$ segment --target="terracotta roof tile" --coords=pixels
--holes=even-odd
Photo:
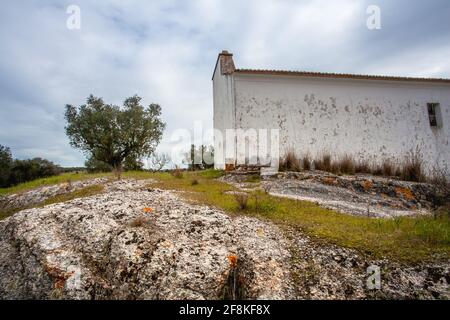
[[[450,84],[450,79],[440,78],[429,78],[407,77],[387,76],[354,74],[332,73],[298,71],[269,70],[247,69],[236,69],[235,73],[248,74],[275,75],[296,76],[311,77],[334,78],[356,79],[365,80],[373,80],[396,81],[403,81],[422,82],[445,83]]]

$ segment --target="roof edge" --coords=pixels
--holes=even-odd
[[[249,69],[236,69],[234,73],[248,74],[284,76],[295,76],[312,77],[331,78],[344,79],[367,80],[397,81],[411,82],[415,82],[442,83],[450,84],[450,79],[442,78],[431,78],[409,77],[390,76],[372,75],[353,74],[337,73],[310,72],[304,71],[295,71],[273,70]]]

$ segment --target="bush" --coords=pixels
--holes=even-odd
[[[10,186],[40,178],[42,178],[60,174],[63,171],[60,167],[49,161],[44,159],[38,158],[26,160],[14,160],[11,170],[9,180],[9,184]]]

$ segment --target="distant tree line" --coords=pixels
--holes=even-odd
[[[47,160],[40,158],[27,159],[25,160],[13,159],[10,149],[7,147],[0,145],[0,188],[8,187],[25,182],[40,178],[56,175],[62,172],[62,168]]]

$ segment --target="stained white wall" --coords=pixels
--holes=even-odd
[[[214,147],[215,151],[214,156],[215,169],[223,169],[225,165],[226,155],[225,151],[227,147],[226,144],[227,140],[225,137],[226,129],[234,129],[234,101],[235,97],[234,92],[234,86],[233,75],[222,75],[220,71],[220,60],[216,66],[213,78],[213,102],[214,106],[213,119],[213,123],[214,129],[223,134],[223,139],[219,138],[217,133],[214,134]],[[233,157],[234,152],[230,155],[227,157]],[[231,143],[235,141],[228,141]]]
[[[323,152],[328,152],[337,157],[348,153],[358,159],[380,163],[384,158],[401,162],[409,152],[419,151],[428,170],[436,166],[450,173],[450,85],[445,84],[345,79],[334,79],[291,76],[277,76],[234,73],[231,80],[223,76],[214,81],[214,127],[220,129],[231,127],[249,129],[262,129],[280,128],[281,153],[292,148],[299,156],[306,153],[314,157],[320,156]],[[430,102],[437,102],[441,105],[443,128],[430,128],[426,104]],[[234,96],[234,101],[228,97],[229,93]]]

